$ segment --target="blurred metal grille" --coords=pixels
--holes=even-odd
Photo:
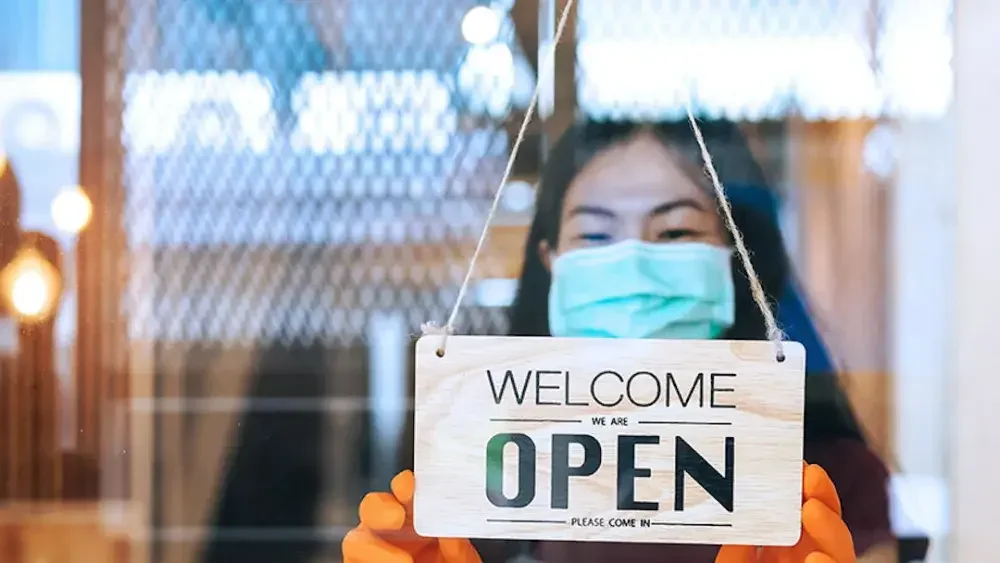
[[[127,39],[121,63],[127,236],[132,250],[127,304],[132,339],[300,344],[343,344],[361,337],[373,311],[402,311],[414,332],[423,321],[445,317],[503,169],[509,143],[502,122],[510,105],[512,65],[489,66],[512,51],[471,48],[461,36],[461,20],[473,0],[120,0],[120,28]],[[466,331],[498,333],[503,329],[501,311],[472,306],[463,316]]]
[[[461,37],[462,17],[478,1],[463,0],[116,0],[108,15],[124,42],[124,51],[110,58],[121,83],[127,231],[133,255],[129,283],[130,330],[133,338],[200,341],[327,343],[358,338],[372,310],[403,310],[415,330],[419,321],[443,316],[499,177],[509,142],[501,121],[531,83],[518,76],[516,58],[522,55],[505,28],[500,45],[471,46]],[[606,0],[580,0],[578,23],[579,104],[584,112],[596,116],[662,117],[680,112],[684,95],[692,90],[703,112],[743,119],[780,118],[792,111],[821,118],[941,112],[950,99],[950,0],[784,0],[635,0],[626,9]],[[500,331],[501,317],[497,310],[472,310],[466,316],[469,331]]]

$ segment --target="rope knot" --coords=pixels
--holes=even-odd
[[[438,358],[443,358],[445,355],[445,348],[448,337],[454,332],[452,327],[449,323],[442,327],[431,321],[422,324],[421,329],[424,336],[440,336],[440,343],[435,352]]]
[[[440,326],[430,320],[429,322],[422,323],[421,328],[422,334],[425,336],[435,335],[440,336],[448,336],[453,333],[453,329],[447,325],[443,326]]]

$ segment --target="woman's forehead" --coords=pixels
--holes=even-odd
[[[604,149],[588,162],[572,182],[566,195],[566,206],[583,202],[608,201],[635,198],[663,201],[684,198],[689,198],[708,203],[710,199],[704,189],[695,182],[683,167],[679,158],[652,135],[643,132],[629,140]]]

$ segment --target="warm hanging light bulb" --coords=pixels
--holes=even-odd
[[[32,317],[41,315],[49,298],[50,288],[41,272],[34,270],[29,270],[20,273],[13,281],[11,289],[11,300],[15,309],[20,315]]]
[[[0,296],[11,310],[22,320],[32,322],[46,320],[54,312],[60,296],[62,281],[58,271],[42,254],[33,248],[27,248],[20,251],[0,273]]]

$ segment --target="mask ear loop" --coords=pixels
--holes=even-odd
[[[544,67],[546,72],[541,72],[510,154],[498,188],[452,309],[446,323],[443,327],[430,322],[424,323],[421,330],[424,335],[438,335],[442,338],[436,351],[437,358],[445,357],[447,340],[454,331],[454,324],[470,284],[476,263],[483,248],[491,225],[497,213],[503,192],[513,171],[513,166],[538,102],[542,86],[541,78],[552,74],[556,48],[560,41],[576,0],[568,0],[563,8]],[[767,338],[775,344],[777,362],[784,362],[783,334],[778,325],[761,283],[752,263],[741,233],[735,223],[730,204],[719,179],[699,126],[698,127],[689,100],[686,104],[687,117],[699,146],[704,165],[720,203],[727,228],[733,237],[735,246],[750,281],[752,296],[764,318],[767,331]]]

